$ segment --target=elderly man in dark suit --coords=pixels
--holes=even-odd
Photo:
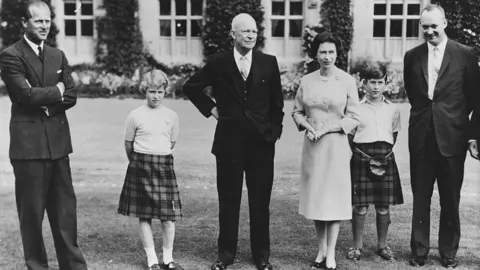
[[[412,49],[404,55],[404,75],[405,87],[411,106],[409,125],[409,141],[411,176],[411,183],[413,194],[413,212],[411,242],[412,259],[408,262],[413,266],[423,266],[429,252],[430,244],[430,204],[435,181],[437,181],[441,208],[439,238],[439,249],[442,267],[456,267],[458,263],[456,258],[460,237],[460,222],[459,211],[460,193],[464,175],[464,164],[470,139],[470,149],[472,156],[475,145],[473,127],[469,119],[478,94],[480,74],[473,49],[448,39],[444,30],[447,25],[444,9],[437,5],[427,5],[422,12],[420,22],[427,42]]]
[[[184,91],[191,101],[205,117],[214,116],[218,121],[214,137],[212,152],[216,157],[220,231],[218,241],[218,257],[211,270],[222,270],[233,263],[237,248],[239,217],[243,180],[243,174],[245,173],[249,201],[251,250],[253,259],[258,269],[274,269],[269,261],[270,249],[269,226],[269,206],[273,181],[275,143],[282,133],[283,107],[283,99],[278,65],[275,57],[253,50],[257,36],[257,26],[255,20],[249,15],[244,13],[236,16],[232,22],[231,36],[234,41],[234,49],[211,57],[203,68],[189,79],[184,86]],[[202,91],[208,86],[212,87],[214,102]]]
[[[42,225],[45,209],[48,215],[57,254],[60,270],[88,269],[77,244],[76,199],[72,182],[68,155],[72,152],[70,132],[65,111],[76,104],[76,93],[65,55],[62,51],[44,44],[50,29],[51,17],[49,8],[43,1],[27,1],[22,22],[25,32],[21,40],[4,50],[0,55],[1,76],[5,84],[12,103],[11,111],[9,156],[14,170],[16,200],[25,259],[28,269],[49,269],[42,233]]]

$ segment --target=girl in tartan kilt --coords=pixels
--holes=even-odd
[[[118,213],[123,215],[139,217],[140,236],[147,257],[148,269],[183,269],[173,261],[173,247],[175,232],[175,222],[182,217],[182,208],[174,167],[174,160],[172,154],[179,132],[179,123],[177,114],[162,104],[168,84],[168,80],[165,74],[159,70],[154,70],[142,76],[141,88],[146,94],[146,104],[132,111],[128,116],[126,121],[125,148],[129,163],[126,174],[124,185],[119,199]],[[163,263],[159,264],[155,250],[151,223],[153,219],[161,219],[163,244]]]
[[[352,229],[355,246],[349,249],[348,254],[349,258],[357,261],[361,258],[363,245],[363,235],[365,218],[369,205],[375,205],[378,242],[378,248],[376,252],[380,257],[386,260],[394,260],[393,251],[385,244],[389,225],[391,223],[389,205],[403,204],[403,197],[399,174],[392,149],[400,129],[400,114],[395,105],[382,96],[387,84],[386,67],[377,63],[371,63],[361,75],[366,91],[366,97],[360,102],[359,111],[360,125],[349,135],[349,139],[353,154],[351,160],[352,202],[353,206]]]

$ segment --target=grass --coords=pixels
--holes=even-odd
[[[137,220],[115,214],[127,162],[123,147],[123,126],[126,115],[144,101],[138,100],[98,99],[80,99],[77,105],[69,113],[74,149],[71,159],[71,163],[78,204],[78,242],[91,269],[145,269],[146,260],[138,234]],[[166,104],[179,113],[181,134],[174,154],[185,216],[177,225],[177,229],[174,258],[187,269],[208,269],[216,257],[216,241],[218,230],[218,207],[215,183],[215,160],[210,151],[215,124],[214,119],[204,119],[189,102],[181,100],[167,100]],[[277,144],[275,180],[271,206],[271,232],[272,250],[271,261],[277,269],[307,269],[316,254],[315,234],[312,222],[298,215],[298,178],[302,137],[296,130],[289,115],[293,103],[286,102],[285,132]],[[376,231],[373,211],[369,211],[365,235],[365,258],[357,264],[346,259],[345,254],[352,241],[350,222],[343,222],[337,246],[337,264],[340,269],[408,269],[410,227],[412,202],[409,184],[409,173],[407,141],[408,105],[402,105],[402,130],[395,151],[403,183],[402,182],[406,204],[392,208],[392,222],[388,243],[397,254],[398,260],[394,262],[383,262],[374,254],[376,242]],[[7,97],[0,97],[0,269],[24,269],[23,254],[14,199],[14,178],[8,159],[8,125],[10,102]],[[461,265],[456,269],[480,269],[480,215],[478,209],[480,202],[480,164],[468,157],[462,196],[461,209],[462,235],[458,257]],[[237,262],[228,269],[254,269],[250,258],[247,197],[245,191],[242,204]],[[438,193],[434,194],[432,201],[432,220],[430,261],[424,269],[444,269],[440,266],[437,243],[439,211]],[[51,269],[59,269],[47,219],[44,223],[44,236]],[[161,227],[159,222],[154,222],[157,252],[161,251]]]

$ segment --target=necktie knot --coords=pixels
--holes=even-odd
[[[42,47],[40,46],[37,47],[38,51],[38,56],[43,62],[43,54]]]
[[[248,76],[247,65],[248,64],[247,62],[248,60],[246,56],[241,56],[239,60],[239,69],[242,76],[244,80],[246,80]]]

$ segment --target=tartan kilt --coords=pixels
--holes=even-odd
[[[369,165],[369,158],[365,157],[359,153],[358,154],[355,150],[350,163],[351,167],[352,195],[352,202],[353,206],[366,206],[371,204],[376,205],[390,205],[403,204],[403,196],[398,169],[395,161],[394,152],[387,159],[387,167],[385,175],[381,180],[371,180],[368,175]],[[392,151],[392,145],[385,142],[373,142],[375,143],[355,144],[356,147],[371,157],[384,157]]]
[[[158,219],[164,221],[175,221],[179,219],[183,216],[182,209],[176,177],[174,170],[174,159],[172,155],[152,155],[133,152],[131,160],[128,166],[123,187],[119,200],[118,213],[123,215],[144,218]]]

